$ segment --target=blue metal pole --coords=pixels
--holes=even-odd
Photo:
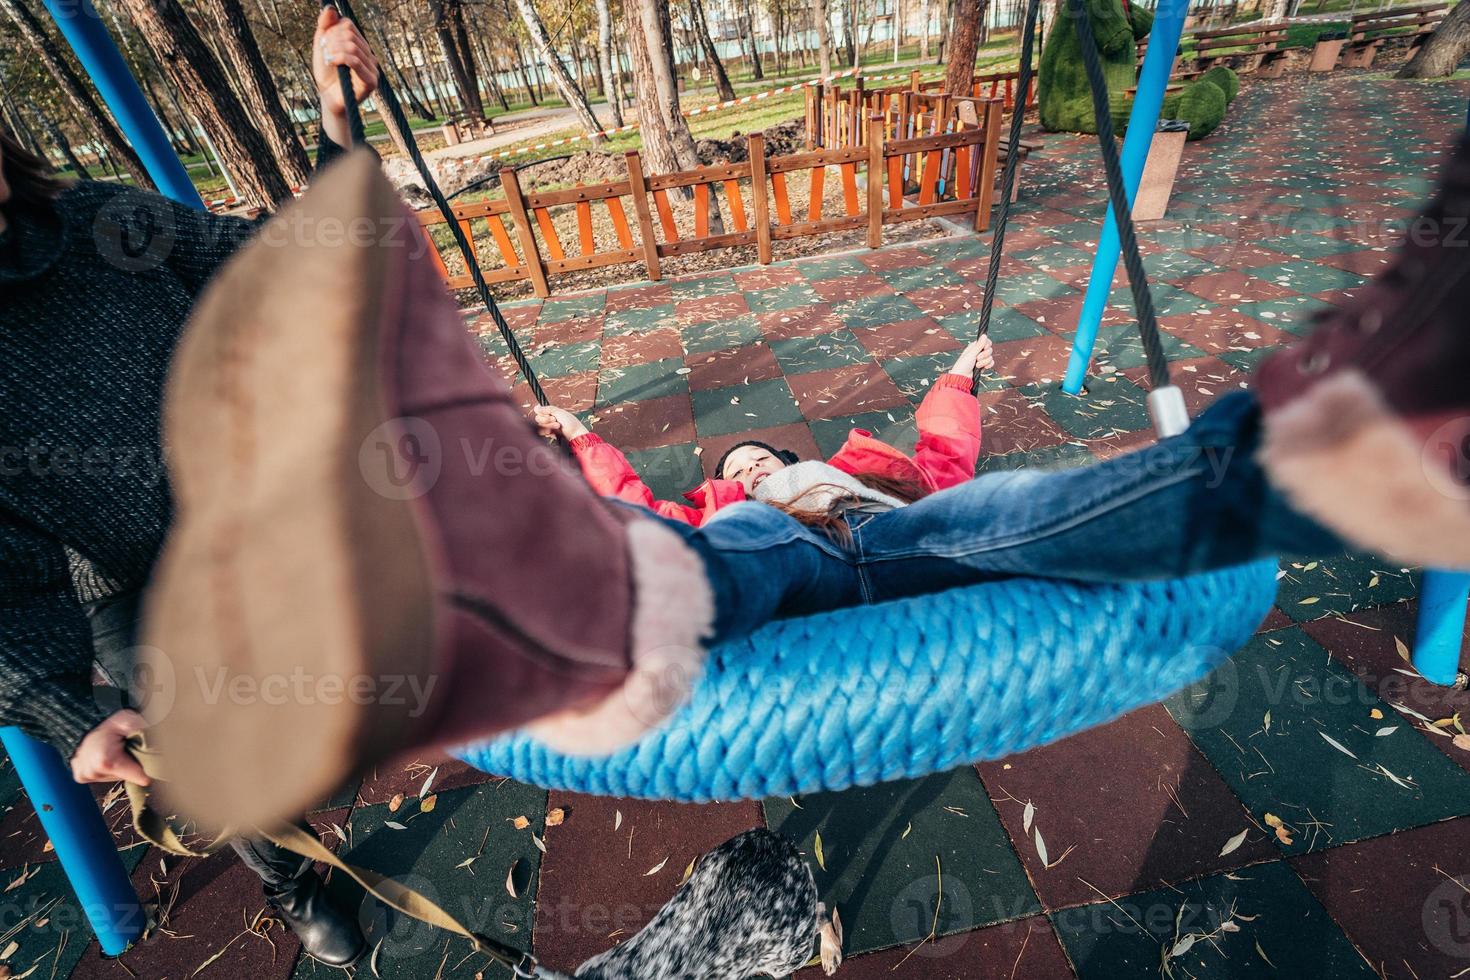
[[[1120,158],[1126,193],[1131,204],[1137,191],[1159,117],[1187,12],[1188,0],[1160,0],[1140,74]],[[1091,276],[1077,327],[1063,390],[1074,395],[1082,391],[1102,317],[1111,291],[1121,247],[1114,214],[1109,206],[1094,261]]]
[[[148,104],[108,31],[90,0],[43,0],[56,24],[70,45],[161,192],[176,201],[203,210],[204,204],[184,167],[175,154],[167,134]]]
[[[1422,576],[1413,659],[1414,668],[1429,681],[1443,685],[1454,684],[1459,670],[1463,636],[1470,599],[1470,573],[1428,569]]]
[[[14,726],[0,727],[0,742],[4,745],[82,908],[97,935],[103,953],[112,956],[120,954],[141,935],[145,918],[135,891],[119,857],[113,838],[89,790],[73,780],[71,773],[54,748],[27,735]]]

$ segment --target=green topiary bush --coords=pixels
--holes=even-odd
[[[1199,81],[1209,81],[1218,86],[1224,93],[1228,104],[1234,101],[1240,89],[1240,82],[1236,73],[1228,67],[1219,64],[1199,76]]]
[[[1045,130],[1096,133],[1096,121],[1074,22],[1067,17],[1050,32],[1043,48],[1037,79],[1040,123]],[[1115,119],[1121,94],[1136,83],[1135,52],[1137,41],[1147,36],[1152,26],[1153,14],[1139,4],[1117,0],[1086,0]]]
[[[1216,129],[1223,120],[1228,103],[1226,92],[1212,81],[1201,78],[1190,85],[1179,96],[1176,117],[1189,122],[1188,140],[1193,141],[1203,138]]]

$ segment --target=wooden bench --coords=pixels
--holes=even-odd
[[[1210,4],[1204,3],[1193,5],[1187,13],[1185,24],[1186,28],[1201,24],[1228,23],[1235,15],[1237,6],[1235,2]]]
[[[1410,52],[1411,56],[1446,16],[1449,6],[1448,2],[1436,2],[1356,14],[1352,17],[1348,42],[1341,54],[1339,63],[1342,67],[1359,68],[1370,68],[1378,50],[1388,35],[1402,35],[1411,37]]]
[[[1197,41],[1195,67],[1201,71],[1229,62],[1241,73],[1255,72],[1261,77],[1271,78],[1278,77],[1284,69],[1286,52],[1279,47],[1287,38],[1287,26],[1280,23],[1221,28],[1192,34]]]

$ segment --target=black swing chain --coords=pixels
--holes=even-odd
[[[424,184],[445,220],[463,258],[474,285],[485,308],[489,313],[511,356],[539,405],[548,405],[549,401],[524,351],[494,299],[485,280],[473,248],[466,236],[416,144],[411,127],[385,73],[380,71],[376,94],[404,137],[407,150]],[[340,65],[337,72],[343,83],[354,145],[363,145],[363,125],[351,84],[350,73],[346,67]],[[357,22],[349,0],[323,0],[323,6],[334,5],[344,18]]]
[[[1110,202],[1122,248],[1122,255],[1135,305],[1152,388],[1157,389],[1171,385],[1168,357],[1164,353],[1146,272],[1138,247],[1129,204],[1123,180],[1106,85],[1099,59],[1089,12],[1085,0],[1067,0],[1069,15],[1074,19],[1090,87]]]
[[[1003,169],[1000,212],[992,238],[977,336],[977,340],[986,336],[990,328],[993,303],[1004,252],[1004,243],[1011,207],[1011,200],[1019,163],[1021,134],[1033,76],[1032,67],[1035,31],[1040,9],[1040,0],[1029,0],[1022,33],[1019,75],[1014,106],[1010,123],[1007,158]],[[972,375],[977,395],[982,371],[977,367]]]

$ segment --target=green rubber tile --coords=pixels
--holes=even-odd
[[[943,352],[934,354],[909,356],[882,361],[883,368],[899,389],[916,406],[926,396],[936,379],[953,368],[956,355],[952,352]],[[982,392],[1003,390],[1008,384],[993,372],[982,376],[980,386],[977,390]]]
[[[1146,244],[1173,251],[1185,251],[1193,249],[1229,247],[1231,239],[1199,228],[1185,225],[1170,228],[1162,227],[1150,227],[1140,232],[1140,244]]]
[[[630,463],[658,500],[683,502],[683,494],[703,482],[702,463],[695,442],[686,442],[652,449],[624,452]]]
[[[1277,600],[1278,607],[1294,621],[1301,622],[1345,614],[1361,608],[1377,606],[1401,601],[1417,595],[1419,572],[1407,569],[1385,558],[1339,555],[1318,560],[1297,559],[1283,564]]]
[[[745,297],[750,310],[756,313],[798,308],[814,302],[816,297],[810,286],[805,284],[789,284],[776,287],[746,292]]]
[[[1035,299],[1053,299],[1074,297],[1079,291],[1043,272],[1013,273],[1002,276],[998,282],[995,296],[998,301],[1010,306],[1015,306]]]
[[[693,279],[670,282],[672,296],[675,301],[697,299],[739,291],[731,275],[727,274],[718,274]]]
[[[1103,903],[1064,910],[1051,916],[1053,927],[1081,980],[1115,980],[1144,977],[1179,980],[1242,980],[1246,978],[1294,978],[1298,980],[1367,980],[1376,976],[1338,926],[1288,866],[1281,862],[1272,862]]]
[[[342,857],[415,888],[475,930],[529,952],[542,855],[531,835],[555,844],[545,825],[547,792],[508,780],[436,794],[435,806],[427,813],[415,796],[391,813],[388,804],[356,808],[344,828],[349,840]],[[376,976],[389,980],[438,977],[442,980],[473,980],[482,971],[486,980],[510,977],[504,968],[492,968],[487,957],[473,953],[467,941],[402,916],[372,901],[359,914],[371,941],[382,941],[376,957]],[[333,874],[327,891],[348,908],[359,908],[364,893],[344,876]],[[298,980],[340,980],[341,972],[303,958],[293,976]],[[517,830],[512,821],[524,815],[530,822],[526,830]],[[507,891],[507,879],[514,885],[514,897]]]
[[[1019,389],[1028,399],[1039,401],[1044,410],[1058,426],[1076,439],[1094,439],[1105,438],[1118,432],[1129,432],[1149,428],[1151,424],[1146,405],[1147,393],[1125,378],[1113,375],[1117,380],[1093,379],[1084,395],[1074,397],[1062,391],[1056,384],[1032,385]]]
[[[1026,468],[1048,470],[1065,469],[1088,464],[1094,461],[1086,447],[1075,443],[1062,444],[1026,451],[1017,451],[1000,454],[982,453],[977,463],[977,473],[1006,471]]]
[[[841,792],[765,801],[767,825],[796,842],[807,857],[823,900],[839,909],[846,932],[845,948],[852,955],[920,940],[931,933],[946,936],[1035,914],[1040,907],[976,774],[968,767],[918,780],[903,781]],[[816,860],[817,835],[821,837],[822,860]]]
[[[676,324],[673,304],[661,304],[644,308],[629,308],[607,313],[604,318],[604,333],[613,336],[656,329],[663,326]]]
[[[1090,220],[1081,220],[1073,222],[1053,225],[1044,228],[1045,233],[1057,242],[1068,243],[1077,243],[1096,242],[1100,235],[1102,226],[1098,221]]]
[[[537,322],[543,324],[561,321],[591,314],[600,314],[604,309],[605,293],[598,292],[579,296],[548,299],[543,301]]]
[[[785,379],[774,379],[748,384],[692,392],[697,431],[700,439],[804,421]]]
[[[1093,260],[1092,252],[1067,244],[1058,244],[1053,246],[1010,252],[1009,248],[1007,257],[1019,259],[1045,271],[1044,266],[1056,268],[1088,263]],[[1002,274],[1004,277],[1006,267],[1002,266]]]
[[[881,295],[860,298],[832,305],[832,310],[849,327],[876,326],[915,319],[926,315],[912,302],[901,295]]]
[[[922,266],[884,270],[878,273],[893,289],[901,293],[919,289],[941,286],[965,286],[970,281],[940,264],[927,264]]]
[[[854,256],[804,261],[797,264],[803,276],[809,281],[813,282],[830,279],[871,273],[871,269]]]
[[[1094,361],[1105,361],[1115,368],[1122,370],[1145,365],[1147,360],[1137,322],[1102,324],[1098,330],[1098,338],[1094,353]],[[1164,352],[1171,362],[1204,356],[1205,352],[1161,328],[1159,335]]]
[[[625,401],[638,401],[685,393],[689,390],[686,375],[682,372],[687,371],[683,359],[672,357],[615,369],[605,369],[599,372],[597,402],[599,406]]]
[[[936,262],[945,263],[980,257],[988,257],[990,250],[989,239],[965,235],[944,239],[922,245],[919,250],[933,258]]]
[[[1248,374],[1253,373],[1262,362],[1274,352],[1275,348],[1267,347],[1243,351],[1237,350],[1224,351],[1217,354],[1218,358],[1236,369]]]
[[[988,333],[995,343],[1045,336],[1049,332],[1033,319],[1008,306],[996,305],[993,309]],[[963,343],[968,343],[976,339],[981,318],[981,309],[972,309],[936,318],[955,338]]]
[[[869,362],[873,358],[852,330],[841,330],[814,336],[771,341],[770,348],[785,374],[790,375]]]
[[[1309,258],[1336,254],[1341,252],[1355,250],[1357,246],[1341,239],[1305,232],[1265,239],[1256,243],[1261,247],[1282,253],[1289,256],[1299,256]]]
[[[1470,776],[1428,742],[1427,737],[1411,726],[1394,721],[1394,710],[1297,626],[1260,635],[1203,681],[1167,699],[1165,705],[1257,821],[1264,825],[1268,813],[1281,820],[1286,836],[1276,842],[1288,854],[1305,853],[1470,813]]]
[[[720,321],[680,327],[680,332],[686,355],[728,349],[762,340],[762,333],[754,313]]]
[[[554,378],[598,369],[601,358],[601,341],[586,341],[579,343],[553,346],[539,351],[533,359],[533,367],[539,377]]]
[[[851,431],[856,428],[870,432],[874,437],[909,454],[917,441],[917,431],[911,410],[900,407],[856,415],[809,421],[809,427],[823,457],[830,457],[841,449]]]
[[[13,888],[6,896],[6,945],[17,944],[2,962],[8,976],[40,980],[74,977],[129,980],[130,972],[120,964],[137,962],[137,948],[117,960],[103,958],[89,924],[60,865],[54,862],[32,867],[22,885],[13,885],[19,873],[4,875],[3,884]],[[146,874],[131,870],[134,885],[146,899],[153,895]],[[226,935],[222,929],[214,948],[218,948],[241,929],[238,919]],[[241,958],[226,952],[220,960],[241,965]],[[268,968],[269,957],[258,957],[249,965]],[[149,863],[152,872],[158,871],[158,852],[154,851]],[[149,944],[155,946],[173,941],[161,936]],[[247,879],[252,875],[241,866],[238,871]],[[286,948],[295,947],[294,939],[281,943]],[[272,975],[285,977],[285,966]],[[255,974],[271,980],[270,974]],[[175,975],[188,976],[183,969]],[[238,947],[243,943],[238,940],[231,946]]]
[[[1262,267],[1253,270],[1253,276],[1303,294],[1314,294],[1336,289],[1353,288],[1365,282],[1367,278],[1343,269],[1305,259],[1288,263]]]

